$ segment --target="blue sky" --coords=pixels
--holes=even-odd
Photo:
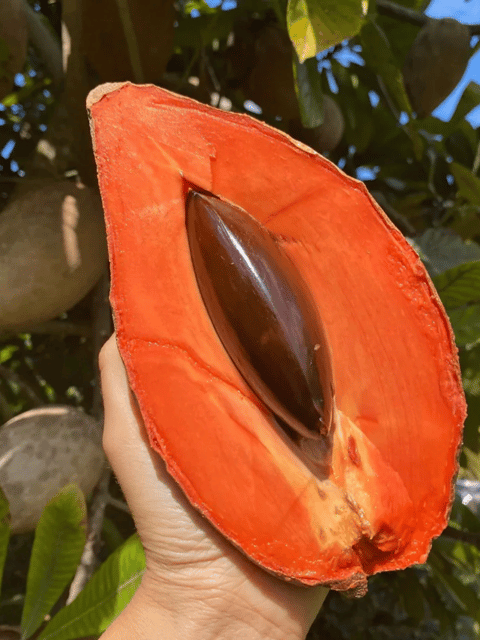
[[[437,18],[450,17],[454,18],[461,22],[468,24],[480,24],[480,4],[479,0],[432,0],[428,8],[427,13],[429,16]],[[480,50],[470,60],[468,67],[461,81],[455,90],[437,109],[433,114],[443,120],[448,120],[451,116],[465,87],[469,82],[474,81],[480,84]],[[480,107],[478,107],[466,117],[474,127],[480,126]]]

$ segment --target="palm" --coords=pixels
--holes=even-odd
[[[163,460],[150,448],[141,417],[129,390],[127,377],[113,337],[107,343],[101,356],[102,384],[105,402],[105,424],[104,447],[131,509],[146,553],[148,574],[153,583],[164,584],[184,592],[183,597],[190,598],[215,592],[228,595],[242,603],[246,610],[268,612],[264,615],[282,614],[287,621],[309,627],[326,594],[326,589],[300,587],[278,580],[253,564],[227,541],[191,506],[166,470]]]

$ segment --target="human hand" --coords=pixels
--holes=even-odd
[[[218,533],[206,519],[193,509],[167,471],[163,460],[150,448],[146,432],[138,407],[129,387],[125,369],[113,335],[101,350],[100,363],[105,411],[104,448],[132,512],[146,555],[146,570],[141,584],[128,608],[103,635],[102,640],[121,638],[142,638],[172,640],[249,639],[297,640],[305,637],[327,593],[324,587],[300,587],[277,579],[255,565]]]

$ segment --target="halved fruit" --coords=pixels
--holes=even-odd
[[[106,218],[112,274],[111,297],[119,346],[152,443],[189,499],[228,539],[264,568],[292,581],[363,591],[368,574],[405,567],[425,560],[432,541],[447,524],[465,409],[455,345],[447,316],[417,255],[382,212],[361,183],[346,176],[329,161],[280,132],[246,116],[220,111],[153,86],[103,85],[90,94],[88,101],[100,184]],[[196,273],[187,228],[187,204],[196,192],[216,207],[240,211],[266,232],[297,273],[323,327],[321,352],[332,357],[319,377],[323,395],[332,399],[332,422],[313,437],[288,420],[249,377],[249,371],[236,366],[227,340],[218,333],[201,293],[203,276]]]

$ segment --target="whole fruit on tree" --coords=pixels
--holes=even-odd
[[[52,182],[38,189],[34,189],[11,199],[0,215],[0,298],[2,302],[0,310],[0,332],[30,327],[53,318],[66,311],[81,300],[95,284],[103,271],[106,261],[106,243],[100,198],[94,189],[65,180]]]
[[[345,128],[345,122],[344,117],[340,108],[334,99],[328,95],[323,95],[323,123],[317,127],[311,128],[302,127],[300,120],[290,122],[290,131],[291,135],[301,141],[313,148],[316,152],[323,153],[330,152],[336,148],[342,139]]]
[[[424,27],[420,30],[407,55],[403,69],[404,84],[413,108],[420,118],[428,116],[454,90],[464,73],[470,56],[470,31],[468,26],[450,18],[439,19],[430,19]]]
[[[44,508],[51,498],[67,484],[76,482],[87,496],[92,491],[99,479],[104,465],[104,457],[101,445],[101,429],[98,421],[78,409],[69,406],[50,405],[23,412],[6,423],[0,428],[0,456],[2,463],[0,470],[0,486],[9,503],[12,532],[19,533],[34,530]]]

